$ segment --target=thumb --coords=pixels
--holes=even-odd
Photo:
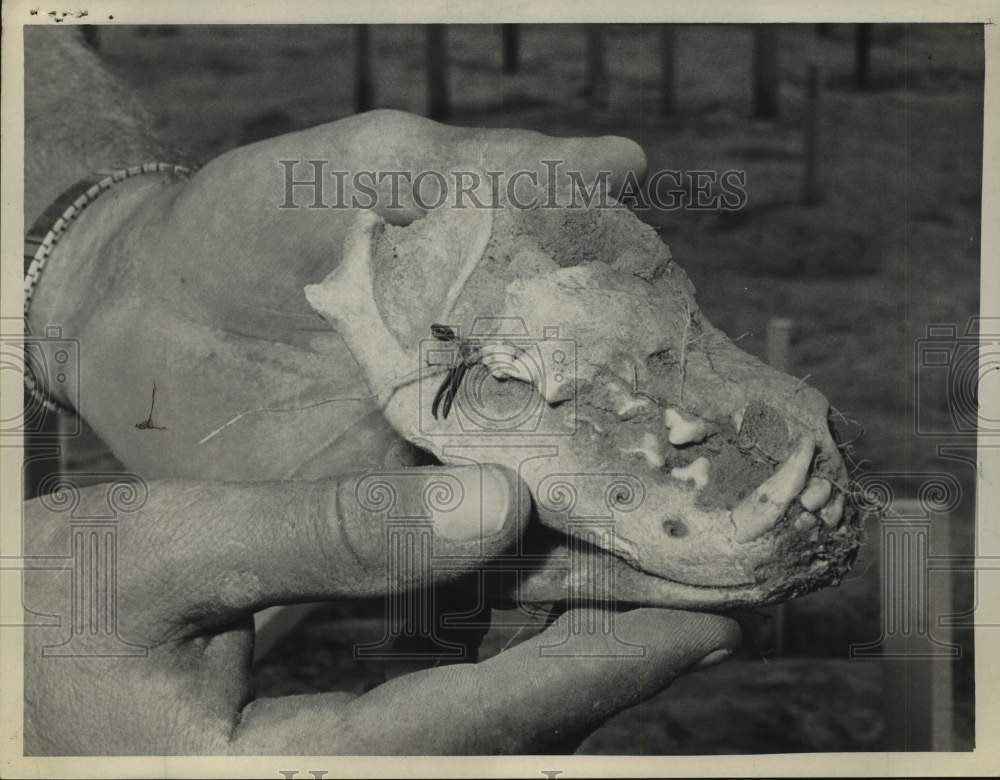
[[[513,473],[499,466],[431,467],[359,473],[316,482],[153,484],[144,513],[128,527],[130,547],[145,564],[135,567],[123,586],[130,598],[150,603],[193,626],[220,625],[252,611],[279,604],[340,598],[364,598],[405,591],[456,578],[511,547],[528,515],[529,495]],[[144,550],[156,555],[138,555]]]

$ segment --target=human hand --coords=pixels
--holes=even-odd
[[[288,198],[282,161],[328,160],[325,170],[419,173],[423,171],[539,171],[539,190],[548,191],[544,161],[557,160],[588,182],[599,171],[610,171],[612,188],[630,171],[642,177],[646,162],[639,146],[622,138],[558,139],[527,131],[452,128],[401,112],[377,111],[239,148],[210,162],[185,183],[168,185],[149,175],[120,184],[101,197],[69,231],[47,269],[32,307],[32,330],[41,334],[47,325],[63,325],[64,336],[79,338],[81,386],[77,397],[69,399],[125,464],[145,476],[233,479],[319,478],[351,469],[382,466],[387,450],[404,446],[374,405],[359,369],[340,338],[309,307],[302,288],[323,279],[336,264],[354,208],[311,208],[313,193],[299,186],[292,194],[301,208],[279,208]],[[374,209],[391,222],[405,223],[421,215],[419,203],[404,186],[397,209],[383,189]],[[320,201],[336,200],[336,181],[328,176]],[[292,169],[296,180],[309,178],[311,168],[301,164]],[[149,414],[156,388],[151,426],[137,427]],[[356,193],[349,188],[339,196],[343,203]]]
[[[547,753],[583,737],[614,714],[663,690],[679,673],[720,660],[740,642],[737,624],[720,616],[642,608],[616,615],[614,634],[567,632],[570,612],[537,636],[480,664],[459,664],[401,676],[360,696],[338,693],[255,700],[252,681],[253,612],[270,605],[305,600],[370,597],[443,583],[510,549],[529,513],[527,492],[502,468],[470,466],[354,475],[335,480],[248,484],[232,483],[155,482],[134,489],[128,507],[112,498],[117,483],[75,491],[69,487],[27,504],[25,560],[44,563],[25,572],[25,606],[36,615],[56,615],[73,633],[57,626],[26,628],[25,747],[26,754],[432,754]],[[104,581],[101,556],[70,555],[72,530],[65,517],[107,516],[109,503],[120,510],[114,545],[115,574]],[[407,530],[430,543],[434,557],[406,570],[387,564],[388,517],[392,508],[427,520]],[[68,570],[86,574],[72,590]],[[643,654],[616,652],[621,640]],[[432,560],[448,560],[448,569],[432,567]],[[82,590],[85,582],[97,582],[96,592]],[[104,623],[104,603],[112,605]]]

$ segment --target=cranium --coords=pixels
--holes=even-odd
[[[828,404],[822,393],[742,352],[699,312],[691,282],[653,230],[624,208],[548,209],[440,209],[406,227],[389,226],[371,212],[360,213],[345,244],[343,262],[321,283],[305,288],[309,302],[345,339],[390,423],[407,439],[447,463],[499,463],[518,471],[531,491],[541,524],[614,556],[618,598],[666,606],[718,608],[776,602],[838,581],[852,561],[861,537],[856,516],[845,500],[846,469],[828,426]],[[578,587],[572,577],[542,568],[535,576],[535,591],[557,598],[559,589]]]

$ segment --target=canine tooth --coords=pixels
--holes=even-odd
[[[732,414],[731,418],[734,424],[735,429],[738,434],[741,428],[745,413],[746,406],[744,406]]]
[[[800,502],[805,509],[811,512],[818,510],[827,502],[830,496],[832,487],[828,480],[820,478],[812,478],[800,497]]]
[[[647,431],[643,435],[637,447],[622,450],[624,454],[636,453],[642,455],[650,465],[657,468],[663,466],[666,457],[659,439],[653,434]]]
[[[837,526],[840,522],[843,514],[844,499],[842,494],[839,494],[826,506],[820,511],[820,517],[827,526],[832,528]]]
[[[709,472],[710,464],[706,457],[700,457],[686,466],[673,468],[670,473],[671,476],[677,479],[685,481],[690,480],[694,482],[697,489],[705,488],[709,481]]]
[[[672,445],[679,446],[703,440],[706,434],[706,427],[704,422],[697,418],[693,420],[686,419],[680,412],[673,408],[667,408],[664,413],[664,422],[669,431],[669,440]]]
[[[780,467],[751,494],[732,510],[732,519],[736,529],[735,540],[740,543],[752,541],[776,525],[792,501],[803,489],[815,449],[815,443],[811,437],[804,435],[799,440],[793,452]]]
[[[807,511],[802,511],[795,519],[794,526],[798,531],[803,532],[807,531],[815,526],[818,522],[816,516]]]

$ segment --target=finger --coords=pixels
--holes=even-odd
[[[590,733],[615,714],[660,692],[681,674],[703,663],[712,663],[739,646],[740,632],[737,623],[721,616],[668,610],[642,609],[615,615],[615,633],[570,634],[573,620],[603,617],[593,610],[568,612],[542,634],[481,664],[454,666],[419,672],[396,679],[334,711],[325,695],[257,701],[243,713],[235,745],[237,752],[318,754],[346,750],[360,754],[460,754],[541,753]]]
[[[429,168],[444,170],[457,166],[467,169],[488,169],[509,172],[525,166],[541,171],[540,160],[560,160],[579,171],[611,170],[616,185],[630,170],[640,179],[645,175],[647,164],[645,153],[637,142],[619,136],[583,137],[557,137],[530,130],[469,128],[446,125],[405,112],[381,109],[353,116],[331,125],[343,146],[340,153],[350,159],[363,160],[378,169],[407,171],[412,175]]]
[[[134,568],[123,585],[130,600],[145,601],[157,612],[196,626],[227,623],[236,616],[277,604],[337,598],[362,598],[403,591],[455,578],[511,546],[527,513],[528,496],[511,472],[496,466],[434,467],[354,474],[340,479],[311,482],[152,485],[142,522],[131,524],[128,542],[143,565]]]
[[[485,174],[491,187],[498,186],[492,177],[499,176],[504,195],[510,186],[523,204],[533,195],[547,195],[554,184],[558,191],[581,182],[589,188],[597,181],[613,194],[619,192],[629,176],[641,182],[648,167],[645,154],[637,142],[621,137],[557,137],[530,130],[466,128],[450,126],[400,111],[378,110],[342,120],[335,125],[344,148],[341,153],[345,159],[360,160],[380,174],[375,209],[384,218],[395,224],[406,224],[447,200],[440,191],[440,176],[447,174],[448,185],[459,189]]]
[[[617,136],[560,138],[533,131],[515,130],[471,130],[459,129],[460,142],[457,147],[460,158],[464,164],[504,172],[509,176],[520,170],[534,171],[539,174],[539,188],[546,192],[554,175],[558,186],[565,186],[574,174],[589,185],[600,174],[605,173],[612,192],[619,191],[629,173],[641,181],[647,170],[647,159],[641,146],[632,140]]]
[[[634,187],[643,180],[647,166],[645,154],[640,146],[629,139],[613,136],[594,138],[559,138],[532,131],[510,130],[471,130],[441,126],[438,135],[415,166],[400,181],[385,177],[378,188],[375,211],[392,224],[404,225],[442,205],[490,204],[495,202],[523,207],[546,204],[568,205],[574,202],[567,193],[589,198],[601,190],[614,198],[630,184]]]

